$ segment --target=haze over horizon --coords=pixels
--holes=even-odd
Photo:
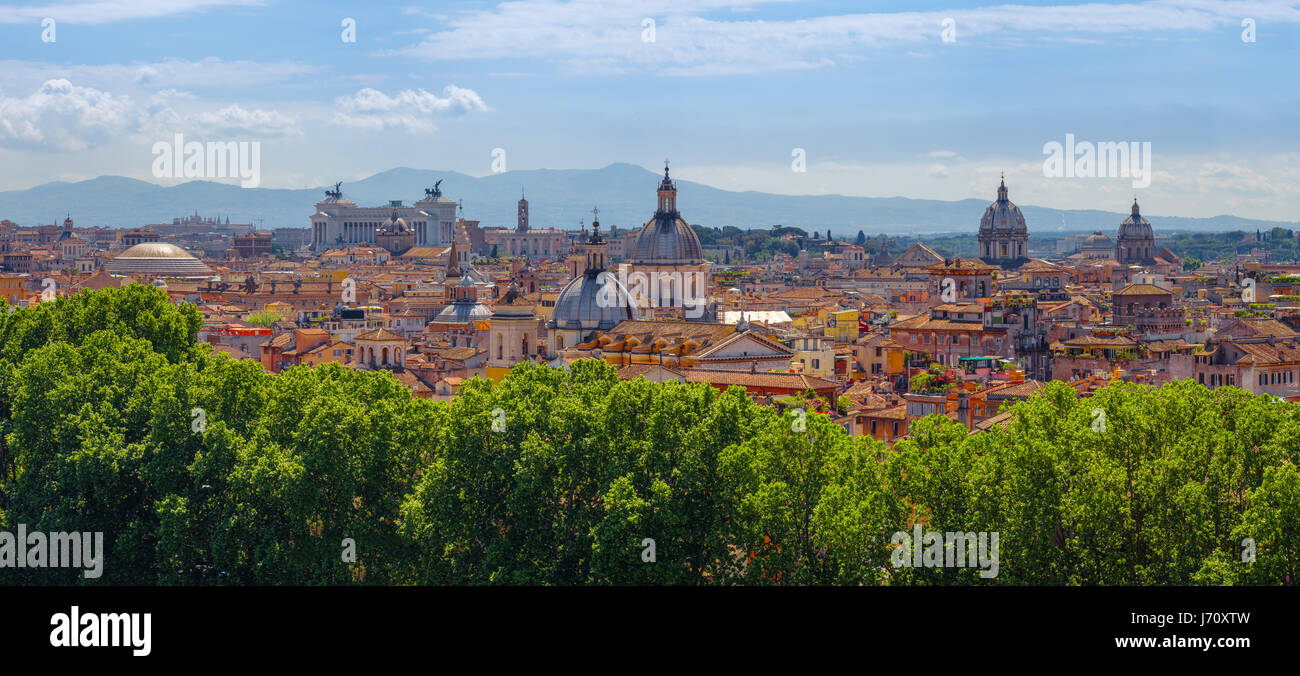
[[[445,194],[464,204],[464,216],[488,226],[514,226],[516,202],[524,189],[529,199],[534,226],[576,230],[591,220],[593,207],[599,207],[602,224],[637,228],[653,214],[655,193],[661,174],[629,163],[616,163],[597,169],[517,170],[477,177],[457,172],[398,167],[342,184],[343,195],[362,206],[381,207],[396,199],[409,204],[423,195],[424,189],[441,180]],[[208,217],[231,217],[235,223],[252,223],[266,228],[307,226],[312,205],[322,200],[324,186],[296,189],[248,188],[200,179],[165,187],[155,181],[116,176],[106,176],[74,183],[54,182],[23,191],[0,191],[0,216],[28,226],[60,221],[67,212],[81,226],[137,227],[195,213]],[[870,234],[900,234],[973,233],[991,197],[943,200],[816,195],[807,196],[731,191],[684,179],[675,179],[680,193],[678,204],[689,223],[711,227],[765,228],[777,224],[819,231],[830,229],[839,237],[853,237],[860,230]],[[1109,205],[1108,209],[1062,210],[1020,201],[1012,185],[1011,192],[1035,235],[1113,230],[1129,213],[1130,204]],[[1231,214],[1192,218],[1156,214],[1144,207],[1143,212],[1161,232],[1250,230],[1297,226],[1296,222],[1246,219]]]
[[[674,177],[725,190],[800,196],[895,197],[936,200],[990,199],[1003,172],[1018,204],[1119,212],[1136,194],[1146,212],[1173,217],[1235,216],[1289,222],[1300,209],[1300,158],[1294,133],[1300,118],[1291,65],[1300,55],[1300,2],[1177,0],[1088,3],[1037,0],[1010,5],[957,0],[886,0],[866,10],[849,1],[701,0],[687,10],[664,0],[524,0],[488,3],[454,0],[430,9],[297,0],[84,0],[5,7],[0,26],[0,191],[113,174],[173,186],[189,179],[158,179],[153,173],[153,145],[182,133],[186,140],[259,142],[262,188],[293,189],[356,181],[395,167],[435,168],[486,178],[497,169],[594,169],[625,161],[655,172],[671,157]],[[1086,142],[1151,144],[1151,185],[1139,188],[1129,177],[1069,178],[1044,175],[1045,144]],[[58,31],[42,40],[46,18]],[[351,18],[356,42],[344,39]]]

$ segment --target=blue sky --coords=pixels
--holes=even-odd
[[[1297,145],[1300,2],[1160,1],[1116,3],[844,2],[607,0],[395,3],[252,0],[37,0],[0,9],[0,190],[113,174],[169,183],[152,175],[152,144],[182,132],[188,140],[261,142],[262,187],[304,187],[351,180],[399,166],[488,174],[496,147],[506,150],[506,169],[593,168],[624,161],[654,169],[670,156],[675,175],[726,189],[945,199],[992,198],[999,174],[1005,171],[1014,201],[1045,206],[1123,211],[1135,193],[1150,214],[1300,219],[1300,149]],[[1067,133],[1085,142],[1151,142],[1153,176],[1149,187],[1135,188],[1129,178],[1045,177],[1043,144],[1064,141]],[[356,22],[356,43],[341,40],[344,17]],[[55,19],[55,41],[42,42],[42,18]],[[792,151],[806,152],[806,172],[791,171]],[[944,42],[941,24],[951,17],[956,41]],[[1243,42],[1245,18],[1254,20],[1255,42]],[[654,42],[643,40],[645,19],[654,20]]]

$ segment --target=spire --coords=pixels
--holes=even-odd
[[[1132,216],[1138,216],[1140,215],[1138,202],[1135,196],[1132,208]]]
[[[447,269],[445,275],[446,279],[459,278],[461,275],[458,263],[458,257],[457,242],[454,238],[449,251],[449,256]]]
[[[670,215],[676,213],[675,194],[675,185],[670,177],[669,172],[668,160],[665,159],[664,177],[658,188],[658,213]]]
[[[1008,201],[1008,192],[1007,188],[1005,184],[1005,177],[1002,173],[998,192],[998,202]]]

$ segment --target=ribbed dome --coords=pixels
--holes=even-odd
[[[492,310],[482,303],[474,301],[457,300],[443,309],[436,317],[434,321],[452,323],[464,323],[478,319],[486,319],[492,315]]]
[[[988,206],[981,220],[980,227],[980,232],[1004,232],[1027,233],[1027,228],[1025,220],[1018,207],[1008,199],[1008,193],[1004,180],[999,187],[997,200]]]
[[[589,271],[571,280],[561,291],[555,303],[551,320],[547,322],[547,328],[592,331],[596,330],[607,331],[623,321],[636,319],[636,312],[628,292],[612,273]]]
[[[674,214],[656,214],[655,218],[648,221],[635,239],[632,257],[634,261],[653,262],[700,262],[703,258],[701,244],[696,234],[687,222]]]
[[[146,242],[131,246],[116,258],[194,258],[191,254],[181,248],[169,243],[161,242]]]
[[[211,272],[210,268],[180,247],[164,242],[145,242],[129,248],[104,265],[107,271],[114,274],[142,274],[183,276],[208,276]]]
[[[1118,236],[1121,239],[1129,239],[1138,238],[1142,239],[1153,238],[1153,231],[1150,222],[1141,216],[1137,201],[1135,199],[1132,209],[1130,217],[1124,220],[1120,226]]]

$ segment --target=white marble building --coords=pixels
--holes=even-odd
[[[388,206],[362,207],[344,197],[337,183],[335,189],[326,191],[327,198],[315,205],[316,209],[312,217],[311,249],[316,252],[364,243],[375,244],[377,231],[395,216],[401,219],[415,232],[415,246],[448,246],[452,242],[456,217],[456,202],[443,196],[438,186],[426,190],[426,196],[412,205],[405,205],[400,201],[391,201]]]

